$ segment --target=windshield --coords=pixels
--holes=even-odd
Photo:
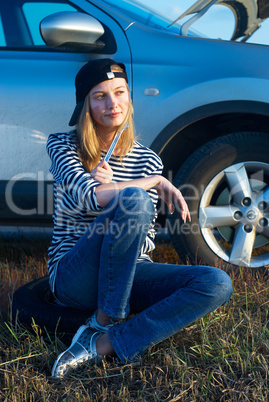
[[[105,2],[117,9],[134,20],[151,27],[182,35],[224,40],[244,41],[248,43],[265,44],[269,45],[269,9],[268,0],[178,0],[103,0]],[[191,12],[193,7],[198,8],[201,12],[200,18],[197,18],[199,12]],[[207,8],[207,12],[204,12],[203,8]]]
[[[155,10],[140,2],[135,0],[102,0],[106,3],[110,5],[137,21],[153,28],[171,31],[169,32],[180,34],[181,23],[177,23],[169,27],[169,26],[173,21],[173,19],[165,15],[160,12]],[[190,29],[187,36],[203,36],[203,35],[192,29]]]

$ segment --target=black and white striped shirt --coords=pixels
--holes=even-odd
[[[90,174],[85,170],[79,158],[76,143],[76,135],[74,131],[69,133],[58,133],[50,135],[47,142],[47,151],[52,163],[50,170],[54,179],[54,216],[53,214],[54,227],[52,243],[48,251],[49,256],[48,267],[50,279],[50,283],[53,291],[58,262],[74,245],[87,229],[96,217],[103,209],[98,203],[96,198],[95,189],[100,183],[94,180]],[[112,182],[128,181],[162,173],[163,166],[160,158],[151,150],[145,147],[136,141],[132,150],[123,158],[122,165],[118,157],[111,155],[109,163],[113,171],[113,178]],[[155,235],[154,226],[154,220],[141,250],[140,258],[148,258],[147,253],[155,248],[154,239]],[[148,192],[156,208],[158,197],[157,193],[155,189],[150,189]],[[106,155],[102,152],[101,159]]]

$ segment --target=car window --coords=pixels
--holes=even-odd
[[[3,31],[2,18],[0,13],[0,46],[3,47],[1,46],[6,46],[6,43],[4,33]]]
[[[39,32],[39,22],[45,17],[51,14],[62,11],[78,11],[65,1],[60,0],[57,2],[43,1],[41,2],[28,0],[24,1],[18,0],[11,0],[8,5],[5,3],[0,4],[0,46],[4,47],[20,49],[28,48],[33,48],[42,46],[46,46]]]

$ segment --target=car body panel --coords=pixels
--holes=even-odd
[[[162,153],[164,148],[185,126],[180,123],[182,116],[188,115],[188,126],[197,121],[198,111],[206,111],[204,116],[215,115],[216,105],[237,102],[237,113],[244,110],[244,101],[263,104],[261,113],[265,116],[269,116],[269,47],[263,46],[208,39],[191,35],[187,37],[180,36],[175,28],[170,30],[151,27],[133,19],[118,9],[102,1],[75,0],[71,2],[60,0],[51,3],[71,4],[76,10],[87,13],[97,19],[104,27],[108,39],[113,36],[116,46],[116,51],[112,53],[102,51],[90,53],[61,51],[42,46],[0,46],[0,64],[1,68],[0,87],[0,134],[1,142],[0,153],[1,163],[0,186],[0,215],[4,223],[14,220],[26,224],[33,222],[39,224],[43,219],[51,223],[52,205],[51,176],[49,172],[50,161],[46,153],[45,147],[48,135],[52,132],[69,130],[68,122],[75,106],[74,77],[83,64],[92,58],[111,57],[126,64],[135,112],[135,123],[138,139],[158,153]],[[9,7],[16,1],[10,0]],[[199,114],[201,121],[203,116]]]
[[[136,122],[136,126],[146,145],[150,146],[158,134],[171,121],[182,114],[197,107],[225,100],[248,100],[269,102],[268,92],[263,89],[268,88],[269,74],[267,67],[269,60],[269,47],[227,42],[194,38],[188,38],[170,35],[168,41],[168,34],[154,32],[142,27],[137,28],[134,24],[127,32],[132,51],[133,65],[133,79],[135,83],[133,93]],[[160,94],[155,97],[147,97],[143,94],[146,88],[157,88]],[[165,64],[160,58],[159,48],[166,48]],[[134,46],[135,42],[142,41],[143,36],[144,47]],[[257,65],[256,58],[266,60],[265,64]],[[207,63],[210,59],[210,69]],[[226,56],[229,51],[229,60]],[[147,51],[150,47],[151,51]]]

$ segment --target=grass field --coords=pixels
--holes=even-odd
[[[263,272],[241,269],[231,274],[234,285],[234,295],[228,304],[183,330],[172,338],[150,349],[139,364],[122,366],[113,361],[104,361],[98,368],[90,366],[62,381],[55,381],[50,378],[50,372],[56,356],[66,347],[57,333],[49,338],[34,323],[31,331],[17,322],[11,322],[10,307],[14,291],[22,284],[46,274],[46,252],[49,241],[10,241],[2,239],[0,250],[0,401],[169,401],[268,401],[269,383],[268,375],[269,355],[268,306],[269,294],[269,282],[267,270]],[[156,261],[179,264],[180,260],[169,242],[159,242],[153,256]]]

